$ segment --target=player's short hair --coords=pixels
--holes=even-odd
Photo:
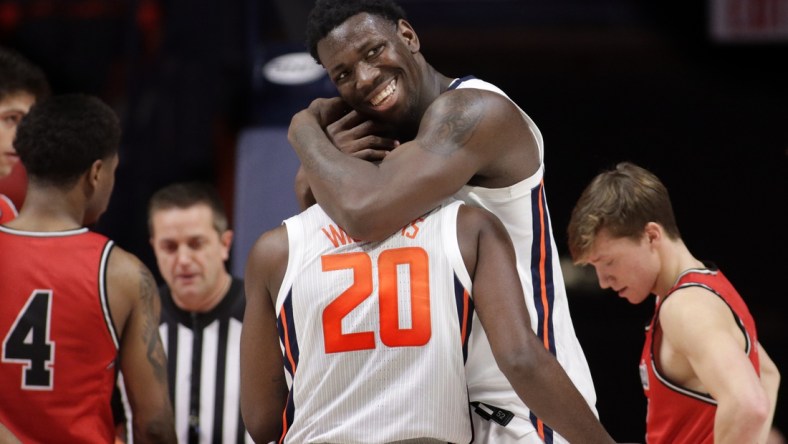
[[[33,95],[38,100],[44,99],[50,95],[50,87],[45,75],[41,69],[19,53],[9,48],[0,47],[0,102],[13,94],[26,93]]]
[[[604,228],[613,238],[627,238],[638,239],[644,232],[646,225],[650,222],[655,222],[661,225],[670,239],[679,239],[680,235],[668,191],[656,175],[641,167],[629,162],[621,162],[612,169],[599,173],[585,188],[572,211],[567,231],[568,237],[568,245],[572,259],[577,263],[584,263],[596,239],[597,234]]]
[[[118,153],[121,135],[121,129],[118,117],[114,110],[97,97],[81,94],[66,94],[53,96],[36,103],[18,125],[14,146],[31,180],[37,183],[67,188],[73,185],[81,175],[88,171],[96,160],[107,159]]]
[[[406,14],[400,6],[391,0],[317,0],[308,17],[306,32],[306,44],[313,58],[319,63],[321,62],[317,53],[317,44],[334,29],[342,24],[349,18],[360,13],[369,13],[383,18],[395,24],[401,19],[406,19]]]

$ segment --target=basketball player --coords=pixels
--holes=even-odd
[[[492,212],[503,222],[514,242],[521,284],[533,327],[544,347],[554,354],[595,413],[596,397],[590,371],[574,330],[547,207],[544,183],[544,149],[542,135],[533,121],[497,87],[480,79],[447,77],[434,69],[421,54],[419,37],[398,5],[386,0],[318,0],[308,21],[307,38],[312,55],[325,67],[341,98],[319,99],[292,118],[288,137],[299,157],[312,192],[325,211],[355,239],[381,240],[451,195]],[[469,399],[487,407],[473,416],[478,442],[517,443],[565,442],[525,406],[495,364],[486,336],[475,318],[467,367]],[[513,419],[505,424],[497,419],[512,413]],[[488,410],[501,413],[491,416],[483,413]],[[362,161],[384,159],[378,164]]]
[[[633,304],[643,303],[652,292],[657,296],[654,316],[646,331],[646,338],[640,363],[640,375],[648,403],[645,441],[651,444],[747,443],[766,442],[775,408],[780,377],[777,368],[758,341],[755,323],[742,297],[714,264],[696,259],[688,249],[681,238],[667,190],[662,182],[648,171],[627,161],[596,176],[583,192],[572,212],[568,229],[568,243],[574,261],[579,264],[591,264],[595,269],[601,287],[611,289]]]
[[[0,47],[0,180],[10,175],[14,166],[19,160],[13,145],[17,127],[30,108],[36,101],[44,98],[49,95],[50,88],[45,76],[41,70],[19,54],[7,48]],[[0,224],[10,221],[17,215],[17,209],[9,197],[0,192]]]
[[[15,146],[29,177],[27,196],[18,218],[0,227],[0,292],[4,297],[0,309],[0,333],[3,343],[0,371],[0,422],[23,442],[52,442],[109,443],[116,438],[110,401],[118,367],[122,370],[135,420],[133,429],[135,442],[175,443],[172,411],[167,397],[166,360],[157,329],[160,305],[152,274],[136,257],[114,245],[111,240],[86,228],[105,211],[113,188],[121,129],[114,111],[97,98],[79,95],[54,96],[33,106],[18,128]]]
[[[223,204],[215,188],[205,183],[187,182],[171,184],[157,191],[149,200],[148,217],[150,241],[165,283],[161,288],[162,308],[160,331],[168,358],[167,372],[170,383],[170,396],[173,401],[178,435],[182,443],[225,443],[252,442],[241,420],[239,396],[239,344],[245,304],[243,281],[230,275],[225,267],[234,234],[228,227],[228,221]]]
[[[544,419],[574,442],[613,442],[564,371],[533,333],[515,266],[514,251],[504,226],[489,212],[453,201],[421,216],[382,242],[353,241],[317,204],[260,237],[250,253],[245,276],[248,301],[241,341],[242,409],[247,426],[257,442],[312,443],[470,442],[473,438],[464,369],[469,338],[474,329],[484,327],[490,339],[493,357],[520,397],[527,400]],[[479,405],[480,414],[504,415]],[[472,326],[471,319],[478,314],[481,324]],[[512,420],[512,415],[498,417],[504,423]]]

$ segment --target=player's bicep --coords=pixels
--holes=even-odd
[[[472,233],[475,233],[477,248],[475,263],[469,269],[473,268],[473,291],[474,305],[496,357],[522,352],[524,346],[531,345],[535,337],[530,327],[530,317],[524,299],[522,287],[516,267],[516,257],[512,242],[502,223],[492,214],[484,210],[462,206],[460,212],[458,231],[461,243]],[[477,228],[473,228],[465,222],[470,214]],[[463,254],[466,262],[472,259]]]
[[[474,119],[466,116],[467,112],[436,103],[432,106],[423,119],[418,135],[414,140],[404,143],[387,155],[385,159],[377,165],[375,174],[369,176],[353,194],[352,202],[348,202],[345,211],[345,228],[349,227],[351,235],[367,240],[380,240],[436,206],[443,200],[453,195],[472,179],[488,160],[483,148],[470,143],[468,138],[483,113],[477,112]]]
[[[172,412],[169,399],[166,369],[166,358],[160,338],[158,328],[160,312],[160,301],[155,281],[148,268],[132,255],[115,249],[110,258],[110,269],[108,279],[108,292],[115,297],[125,298],[130,304],[130,310],[121,335],[120,346],[120,364],[135,426],[141,427],[136,433],[146,435],[151,430],[171,427],[172,421]]]
[[[414,195],[425,192],[439,194],[434,203],[453,194],[490,161],[494,148],[487,149],[482,141],[477,140],[477,135],[485,125],[486,102],[470,92],[455,92],[440,97],[430,106],[421,121],[418,133],[412,141],[404,143],[390,153],[380,166],[384,174],[392,174],[388,170],[394,170],[403,175],[402,183],[412,187]],[[425,189],[425,185],[436,187],[435,191]]]
[[[685,358],[705,390],[718,400],[739,395],[742,387],[751,387],[760,385],[755,371],[746,354],[744,333],[739,327],[729,307],[717,296],[702,288],[691,287],[681,290],[666,300],[660,311],[660,321],[663,331],[663,337],[676,352]]]
[[[123,359],[142,369],[139,373],[151,379],[157,384],[166,384],[166,358],[160,338],[158,327],[161,309],[159,295],[153,277],[145,265],[139,264],[138,269],[138,290],[131,292],[136,300],[124,335],[122,357],[130,357],[134,359]]]

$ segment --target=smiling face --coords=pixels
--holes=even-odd
[[[603,228],[597,235],[589,252],[587,262],[595,268],[600,287],[604,289],[610,288],[633,304],[638,304],[644,301],[655,289],[660,269],[660,260],[651,238],[647,232],[636,240],[628,237],[613,237]]]
[[[174,207],[156,210],[151,217],[152,236],[151,241],[161,274],[171,291],[176,303],[182,308],[192,311],[203,311],[199,309],[207,305],[212,306],[215,299],[224,295],[222,291],[227,282],[228,274],[224,265],[229,256],[229,251],[232,232],[228,230],[221,234],[214,228],[213,213],[208,204],[198,204],[187,208]]]
[[[21,120],[29,111],[32,106],[35,102],[35,96],[25,92],[21,92],[5,96],[0,102],[0,178],[8,176],[19,159],[13,146],[13,141],[16,134],[17,127]]]
[[[422,92],[422,67],[419,61],[419,42],[414,31],[406,21],[400,20],[397,24],[375,15],[361,13],[351,17],[318,42],[317,49],[320,59],[342,98],[356,110],[374,120],[399,126],[404,125],[411,127],[417,125],[424,110],[420,108]]]

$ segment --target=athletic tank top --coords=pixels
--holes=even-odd
[[[299,215],[285,221],[289,242],[288,266],[276,302],[280,339],[290,391],[283,417],[285,443],[318,443],[331,442],[371,444],[427,437],[445,442],[469,443],[471,435],[464,362],[472,304],[468,296],[471,282],[461,257],[456,237],[456,218],[459,202],[455,201],[415,220],[383,242],[365,243],[354,241],[316,205]]]
[[[13,203],[8,196],[0,193],[0,225],[8,222],[17,217],[18,213]]]
[[[544,345],[557,359],[594,412],[596,397],[589,367],[573,326],[558,253],[554,239],[543,182],[544,166],[543,161],[537,171],[531,176],[509,187],[493,189],[466,185],[454,196],[470,205],[485,208],[497,216],[504,224],[513,242],[516,252],[517,266],[533,328]],[[520,435],[536,428],[545,441],[549,441],[553,432],[534,416],[518,396],[496,364],[486,337],[477,317],[474,316],[467,370],[470,399],[499,407],[513,412],[516,418],[507,427],[517,428]],[[508,98],[505,93],[494,85],[472,77],[467,77],[453,82],[449,89],[475,88],[494,92]],[[526,113],[520,110],[523,118],[539,145],[541,161],[544,157],[543,138],[538,128]]]
[[[110,401],[114,384],[118,341],[110,316],[106,291],[106,265],[113,243],[102,235],[83,229],[49,233],[19,231],[0,226],[0,284],[2,299],[0,306],[0,334],[3,340],[2,357],[0,364],[0,420],[23,442],[60,443],[107,443],[113,441],[115,433]]]
[[[640,364],[640,373],[645,395],[648,399],[647,422],[647,443],[652,444],[668,443],[675,444],[713,444],[714,440],[713,432],[717,403],[710,395],[685,388],[673,383],[669,379],[659,372],[655,364],[655,355],[654,336],[661,335],[661,329],[658,321],[659,311],[665,300],[677,290],[693,286],[697,286],[707,289],[722,299],[729,307],[741,329],[746,341],[745,350],[757,373],[760,374],[756,329],[754,321],[744,301],[726,277],[713,265],[709,264],[707,269],[695,269],[684,272],[664,298],[658,300],[652,320],[646,331],[646,336]]]

